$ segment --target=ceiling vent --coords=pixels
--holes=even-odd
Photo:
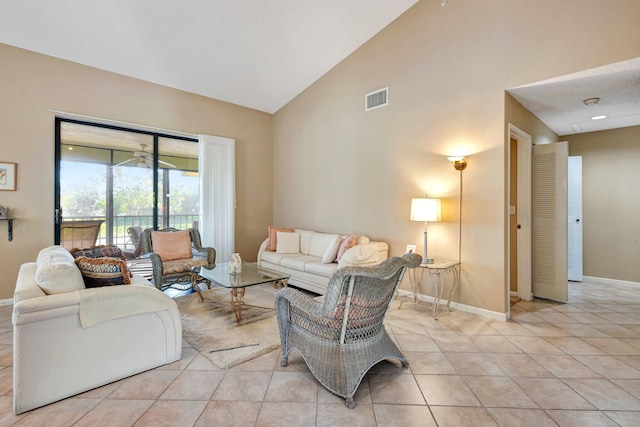
[[[365,111],[367,111],[378,108],[383,107],[388,105],[388,87],[369,93],[365,95]]]

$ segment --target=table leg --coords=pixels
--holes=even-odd
[[[443,279],[443,273],[440,271],[431,270],[430,274],[434,279],[434,289],[435,295],[434,293],[433,315],[435,320],[438,320],[438,309],[444,286]]]
[[[231,288],[231,303],[232,309],[235,315],[238,326],[242,320],[242,306],[245,305],[243,299],[245,292],[245,288]]]
[[[458,289],[460,280],[460,266],[458,265],[453,268],[452,267],[453,281],[452,288],[449,295],[447,306],[450,312],[451,310],[450,306],[452,299],[452,298],[456,290]]]
[[[198,279],[200,278],[199,274],[191,272],[191,284],[193,289],[195,289],[199,297],[201,303],[202,301],[203,303],[203,296],[199,287],[197,283],[198,283]]]
[[[413,295],[413,303],[421,303],[422,301],[418,299],[417,295],[418,295],[423,277],[424,269],[422,268],[412,268],[408,270],[408,274],[411,287]],[[406,296],[400,296],[397,290],[395,299],[399,300],[400,302],[398,309],[402,308],[403,303],[410,298]]]
[[[273,286],[275,289],[279,289],[284,287],[288,287],[288,279],[283,279],[281,280],[280,280],[273,282]]]

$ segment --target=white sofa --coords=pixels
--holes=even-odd
[[[132,375],[180,359],[182,350],[182,332],[180,316],[175,302],[142,277],[134,276],[130,285],[85,288],[82,276],[70,253],[59,245],[41,250],[36,262],[25,263],[21,267],[17,278],[12,319],[14,327],[13,342],[13,398],[14,412],[18,414]]]
[[[295,233],[299,233],[299,249],[297,253],[281,253],[267,250],[269,245],[269,237],[262,242],[257,257],[257,264],[262,267],[289,274],[291,276],[288,282],[294,286],[308,290],[321,295],[325,294],[330,276],[339,268],[354,265],[365,266],[376,265],[388,258],[388,243],[371,241],[366,236],[358,236],[357,244],[346,251],[339,262],[333,262],[323,263],[323,257],[335,237],[341,235],[337,233],[324,233],[302,229],[294,229]]]

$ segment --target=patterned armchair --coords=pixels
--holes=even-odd
[[[149,258],[152,264],[153,274],[151,280],[158,289],[163,290],[170,288],[184,290],[191,286],[191,268],[197,266],[205,266],[212,269],[215,265],[216,253],[215,248],[207,247],[202,247],[200,234],[197,229],[178,230],[174,228],[164,228],[155,232],[151,229],[147,229],[142,232],[140,236],[140,253],[142,258]],[[189,254],[181,258],[173,259],[163,259],[159,250],[154,251],[153,244],[153,233],[184,233],[188,232],[190,243]]]
[[[292,288],[283,288],[276,294],[276,307],[282,347],[281,366],[287,366],[289,353],[295,348],[301,352],[312,373],[323,386],[333,393],[346,399],[346,407],[355,408],[354,395],[361,381],[372,366],[385,359],[394,358],[400,361],[403,367],[408,367],[408,362],[386,332],[383,323],[387,310],[407,268],[418,266],[422,259],[418,254],[406,254],[402,258],[396,257],[388,259],[373,267],[347,267],[339,269],[330,278],[323,304]]]

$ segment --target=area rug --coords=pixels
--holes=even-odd
[[[230,304],[230,293],[229,289],[214,286],[212,289],[203,291],[204,302],[200,302],[198,295],[194,294],[175,298],[181,315],[183,334],[183,339],[219,368],[227,369],[277,349],[281,346],[275,310],[244,306],[242,312],[242,322],[238,325]],[[246,288],[244,300],[246,304],[275,308],[275,289],[270,283]]]

